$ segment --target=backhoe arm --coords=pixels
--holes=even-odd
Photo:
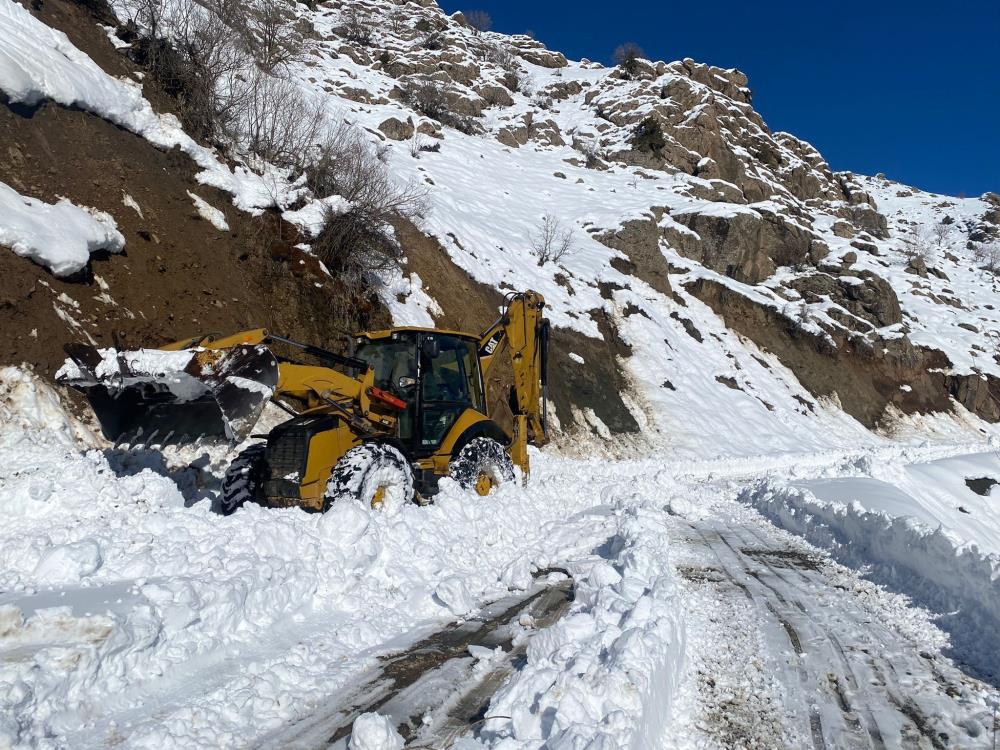
[[[527,473],[527,442],[540,445],[548,441],[546,412],[547,396],[547,352],[549,324],[542,314],[545,305],[543,297],[534,290],[510,295],[506,299],[507,306],[499,319],[480,336],[479,357],[485,378],[502,349],[506,346],[510,353],[514,378],[514,392],[516,404],[514,442],[511,447],[512,459]]]

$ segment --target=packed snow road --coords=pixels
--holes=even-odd
[[[689,651],[694,663],[697,727],[715,746],[845,748],[903,748],[992,747],[992,712],[977,698],[983,687],[940,655],[914,621],[898,620],[902,612],[883,594],[807,546],[753,518],[737,515],[676,524],[670,529],[677,568],[695,604],[688,620],[692,642],[706,641],[704,653],[695,643]]]

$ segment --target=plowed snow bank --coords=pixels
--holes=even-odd
[[[1000,653],[996,648],[996,633],[1000,631],[1000,555],[983,551],[977,544],[965,541],[951,529],[915,518],[929,514],[920,501],[904,490],[868,477],[833,480],[839,500],[825,500],[817,495],[831,492],[829,479],[795,484],[775,479],[761,480],[744,491],[740,499],[761,511],[771,522],[805,537],[810,543],[830,550],[838,561],[853,567],[866,569],[869,577],[895,591],[907,594],[918,604],[940,614],[939,625],[951,635],[954,656],[981,675],[995,681],[1000,678]],[[892,512],[871,507],[892,508]]]

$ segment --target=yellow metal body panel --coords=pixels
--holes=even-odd
[[[318,511],[323,510],[325,492],[333,467],[349,450],[362,442],[342,420],[336,429],[330,430],[317,434],[310,441],[305,474],[302,478],[300,489],[301,504],[305,508]]]

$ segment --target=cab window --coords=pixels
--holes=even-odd
[[[422,350],[422,397],[425,402],[440,402],[464,405],[484,412],[477,350],[474,344],[464,340],[445,337],[439,337],[436,357],[427,353],[427,346]]]

